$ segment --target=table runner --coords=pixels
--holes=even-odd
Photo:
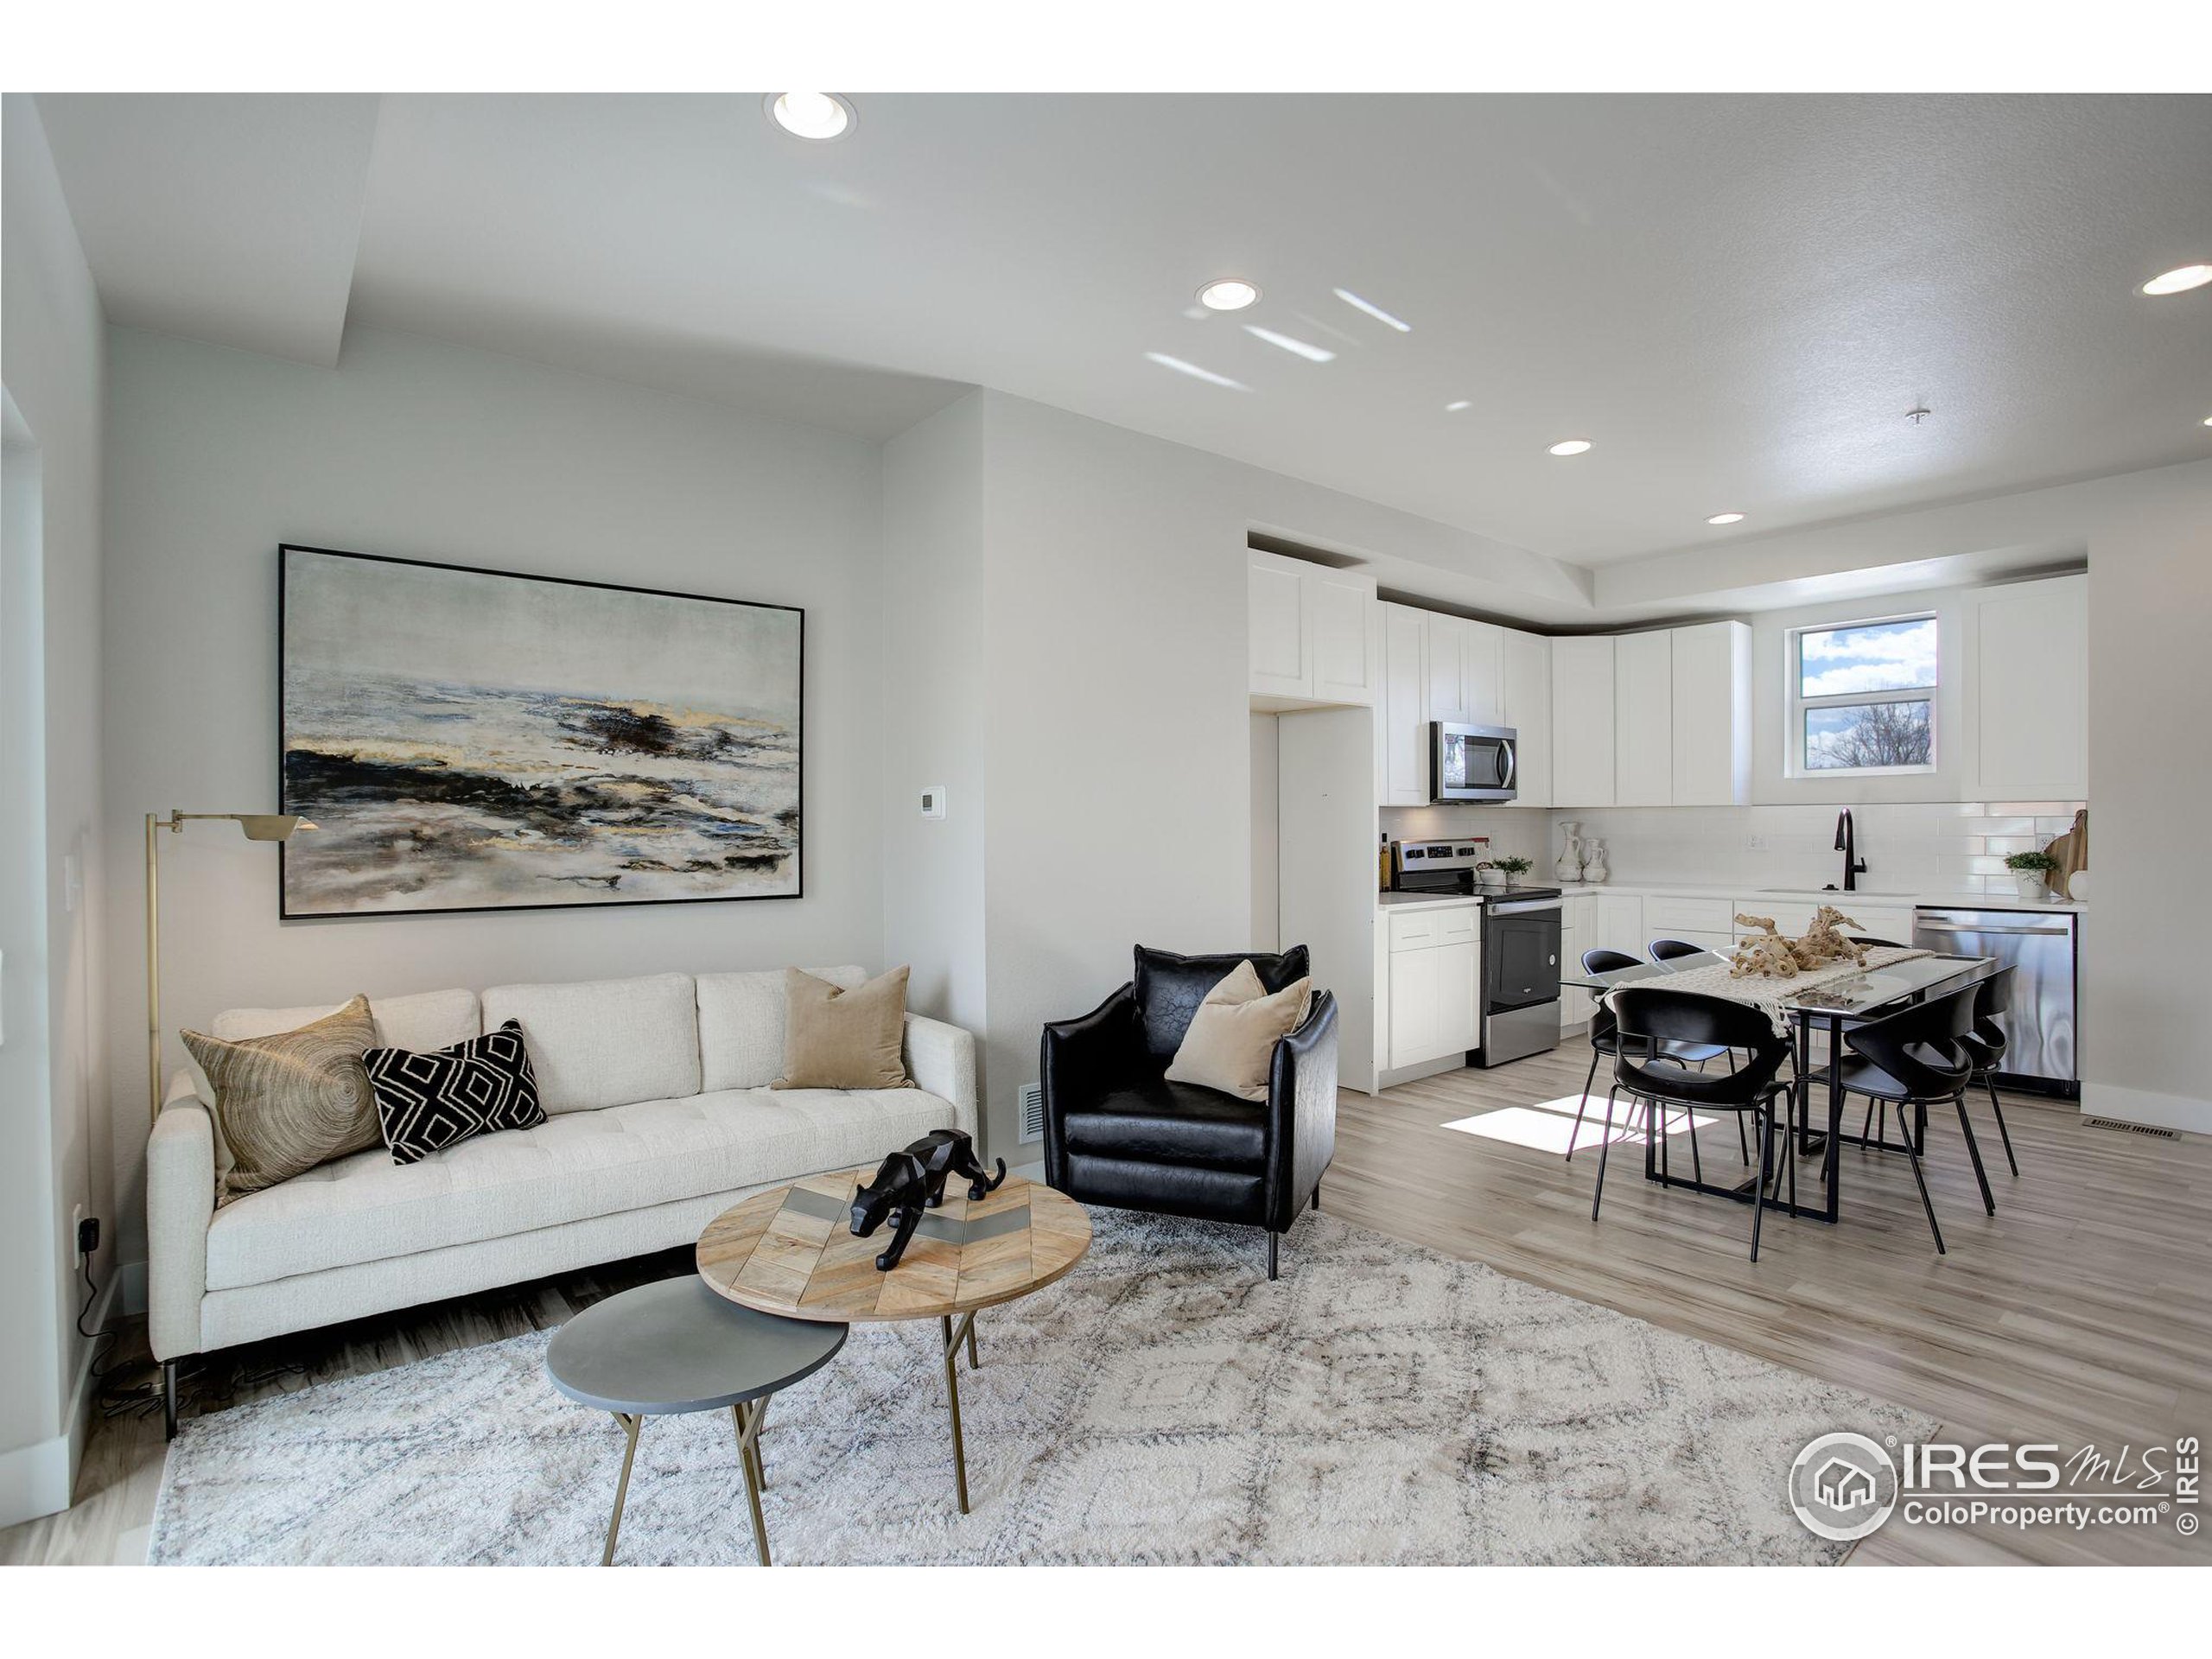
[[[1803,971],[1791,978],[1777,978],[1758,975],[1732,976],[1730,963],[1724,961],[1632,982],[1635,985],[1712,995],[1745,1002],[1765,1010],[1777,1034],[1789,1034],[1789,1026],[1782,1005],[1814,989],[1900,962],[1936,955],[1932,950],[1906,947],[1872,947],[1863,964],[1844,961]]]

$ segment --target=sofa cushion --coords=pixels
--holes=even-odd
[[[700,1058],[695,984],[690,975],[663,975],[580,983],[501,986],[483,993],[482,1015],[486,1029],[496,1030],[508,1020],[518,1020],[527,1040],[543,1109],[550,1116],[696,1094],[700,1090]]]
[[[375,1026],[376,1046],[428,1051],[445,1047],[480,1035],[479,1002],[474,990],[461,988],[370,999],[369,1011]],[[222,1040],[234,1042],[291,1031],[336,1013],[344,1004],[283,1008],[247,1008],[229,1010],[216,1015],[208,1033]]]
[[[1300,944],[1279,955],[1249,952],[1189,956],[1141,946],[1135,947],[1134,990],[1146,1051],[1164,1069],[1183,1042],[1195,1012],[1209,992],[1243,962],[1251,962],[1268,995],[1277,993],[1310,973],[1307,948]]]
[[[702,1090],[710,1090],[766,1088],[782,1074],[786,1010],[785,969],[704,974],[696,979]],[[804,970],[843,989],[854,989],[867,982],[866,971],[856,965]]]
[[[1068,1112],[1063,1121],[1063,1139],[1069,1151],[1124,1160],[1250,1173],[1264,1171],[1266,1154],[1265,1107],[1200,1085],[1162,1080],[1141,1084],[1105,1095],[1094,1108]]]
[[[830,1169],[868,1165],[932,1129],[955,1126],[956,1109],[942,1098],[913,1089],[870,1091],[722,1091],[564,1114],[527,1133],[476,1137],[403,1166],[381,1148],[328,1164],[230,1205],[216,1214],[207,1233],[207,1286],[211,1292],[504,1236],[660,1204],[768,1185]]]

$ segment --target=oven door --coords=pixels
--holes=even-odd
[[[1459,801],[1501,802],[1516,798],[1516,733],[1511,728],[1488,728],[1440,721],[1430,723],[1432,798],[1436,802]]]
[[[1487,906],[1484,935],[1485,1012],[1493,1014],[1557,1001],[1560,995],[1560,953],[1561,944],[1561,899],[1548,899],[1515,902],[1509,899]]]

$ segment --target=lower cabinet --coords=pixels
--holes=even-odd
[[[1388,1065],[1394,1069],[1465,1053],[1478,1043],[1480,1001],[1479,909],[1472,906],[1396,913],[1389,916]]]
[[[1596,944],[1596,897],[1589,895],[1568,895],[1562,903],[1560,969],[1563,976],[1580,969],[1582,952]],[[1562,1032],[1578,1029],[1588,1024],[1596,1001],[1592,993],[1562,984],[1559,1004]]]

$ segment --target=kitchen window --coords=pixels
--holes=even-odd
[[[1793,630],[1789,636],[1789,771],[1792,776],[1823,777],[1934,772],[1936,754],[1936,697],[1939,683],[1938,624],[1934,615],[1837,624]]]

